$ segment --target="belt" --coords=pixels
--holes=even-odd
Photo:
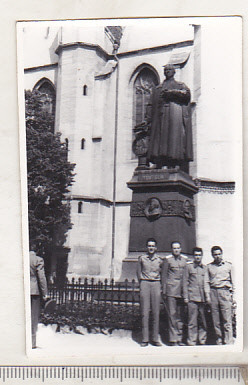
[[[225,286],[226,287],[209,287],[212,289],[216,289],[217,290],[221,289],[222,290],[226,290],[230,291],[230,288]]]

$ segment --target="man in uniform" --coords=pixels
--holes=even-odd
[[[169,342],[171,346],[182,345],[183,315],[184,311],[183,290],[184,269],[186,268],[187,257],[181,255],[181,247],[180,242],[175,241],[171,243],[172,255],[167,256],[164,260],[162,268],[161,278],[162,280],[162,288],[165,304],[166,302],[168,307],[169,335]]]
[[[138,265],[137,274],[140,285],[140,297],[142,320],[142,340],[141,347],[147,347],[149,340],[149,317],[150,309],[151,307],[153,320],[152,329],[152,337],[151,344],[158,347],[162,346],[159,340],[159,314],[160,310],[161,288],[161,278],[160,273],[162,261],[160,257],[156,254],[157,248],[157,241],[153,238],[149,238],[146,243],[147,249],[147,254],[140,256],[138,260]]]
[[[206,266],[202,264],[203,250],[196,246],[193,250],[193,261],[187,265],[185,270],[184,291],[184,300],[188,305],[188,337],[187,342],[189,346],[195,346],[198,340],[200,345],[204,345],[206,343],[207,335],[207,327],[205,315],[205,301],[210,302],[209,293],[205,294],[205,286],[207,270]]]
[[[211,251],[214,261],[207,265],[207,273],[206,292],[210,293],[210,302],[209,302],[211,309],[214,328],[216,336],[216,345],[222,345],[222,332],[220,318],[222,316],[224,332],[224,344],[233,344],[232,316],[231,310],[232,308],[232,303],[231,292],[233,291],[233,287],[231,269],[231,263],[223,261],[223,253],[220,246],[212,246]]]
[[[40,305],[41,297],[45,301],[47,298],[48,291],[44,268],[44,261],[42,257],[37,256],[34,251],[30,251],[29,255],[30,257],[30,283],[31,305],[31,314],[32,336],[32,349],[36,348],[36,334],[39,320],[40,312]]]

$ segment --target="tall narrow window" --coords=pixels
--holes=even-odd
[[[144,66],[139,72],[134,82],[134,91],[133,96],[134,94],[133,103],[133,129],[137,125],[144,121],[146,113],[147,104],[148,104],[153,87],[159,84],[159,80],[156,74],[154,69],[154,71],[148,67]],[[132,154],[132,157],[135,158],[135,154]],[[135,137],[133,132],[133,141]]]
[[[83,137],[81,140],[81,149],[84,149],[85,147],[85,140]]]
[[[87,85],[84,85],[83,88],[83,95],[86,96],[88,91],[88,89]]]
[[[82,213],[83,204],[84,203],[80,201],[79,203],[78,201],[78,213]]]
[[[145,67],[139,73],[134,83],[134,121],[135,125],[139,124],[144,120],[146,111],[146,107],[148,103],[153,87],[159,84],[156,74],[150,69]]]
[[[69,143],[68,138],[65,138],[66,151],[67,150],[68,152],[69,147]]]
[[[69,143],[68,138],[65,138],[65,142],[66,156],[67,161],[68,159],[68,155],[69,147]]]
[[[35,89],[39,90],[42,94],[42,100],[43,104],[42,109],[47,112],[51,113],[55,113],[55,107],[56,95],[55,88],[51,81],[50,80],[46,78],[42,78],[41,80],[37,82],[33,89]]]

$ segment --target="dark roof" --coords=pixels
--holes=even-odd
[[[107,26],[108,31],[109,30],[113,37],[116,43],[120,44],[120,41],[123,34],[123,30],[121,26]]]

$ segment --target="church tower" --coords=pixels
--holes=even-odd
[[[114,38],[113,33],[102,26],[100,31],[95,29],[87,30],[87,36],[82,36],[78,30],[73,34],[72,30],[67,32],[63,27],[60,31],[56,53],[58,54],[58,71],[56,115],[56,131],[61,132],[62,138],[68,144],[68,157],[69,161],[76,164],[75,171],[75,182],[70,191],[71,209],[71,220],[74,225],[67,238],[67,243],[70,249],[68,260],[68,275],[108,275],[111,263],[111,231],[113,192],[113,175],[114,161],[113,157],[114,149],[115,103],[116,71],[117,62],[112,54]],[[113,41],[108,38],[110,33]],[[103,43],[99,46],[99,39]],[[86,30],[81,32],[86,34]]]

